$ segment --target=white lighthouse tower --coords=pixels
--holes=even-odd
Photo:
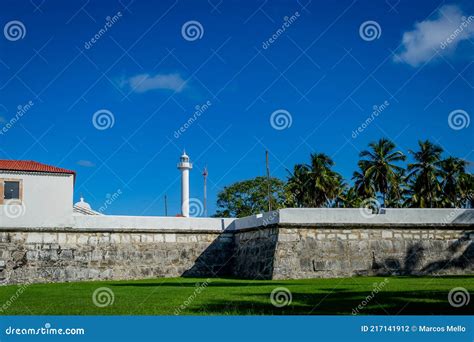
[[[189,170],[192,169],[192,163],[189,162],[189,157],[184,150],[183,155],[180,157],[180,161],[177,166],[181,171],[182,175],[181,186],[181,206],[182,210],[181,214],[185,217],[189,217]]]

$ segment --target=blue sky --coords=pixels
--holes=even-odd
[[[467,124],[473,114],[474,36],[474,4],[470,1],[296,1],[158,1],[9,1],[2,1],[0,16],[3,32],[0,41],[0,158],[34,160],[76,170],[75,201],[82,193],[96,210],[115,192],[121,195],[104,211],[109,214],[164,215],[163,197],[167,193],[170,214],[179,213],[180,175],[175,166],[184,147],[195,165],[191,173],[191,197],[202,199],[202,168],[208,166],[209,214],[214,213],[217,192],[229,183],[265,174],[265,149],[269,149],[272,174],[283,179],[295,163],[307,162],[310,152],[325,152],[336,161],[336,170],[349,179],[356,166],[359,152],[371,141],[384,137],[392,138],[403,152],[415,147],[418,139],[432,139],[450,154],[473,161],[473,123]],[[196,119],[180,134],[175,134],[190,118]],[[356,134],[352,133],[369,118],[370,123]],[[373,116],[374,106],[378,106],[380,114]],[[23,106],[22,115],[17,114],[18,106]]]

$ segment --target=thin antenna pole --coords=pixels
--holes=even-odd
[[[268,194],[268,210],[270,211],[272,210],[271,201],[271,189],[270,176],[269,161],[269,157],[268,150],[266,150],[266,170],[267,176]]]
[[[165,195],[164,198],[165,216],[168,216],[168,210],[167,199],[167,195]]]
[[[208,177],[207,165],[204,169],[203,174],[202,174],[204,178],[204,182],[203,197],[204,215],[206,218],[207,216],[207,175]]]

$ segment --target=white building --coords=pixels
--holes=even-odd
[[[73,221],[73,193],[75,177],[75,172],[70,170],[47,165],[32,161],[0,160],[0,225],[14,227],[60,227],[71,226]]]
[[[80,200],[80,201],[75,203],[73,207],[73,215],[77,216],[86,215],[104,215],[100,212],[98,212],[92,209],[90,205],[86,202],[85,202],[83,197],[81,195]]]

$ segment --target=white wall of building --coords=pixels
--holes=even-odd
[[[0,178],[17,179],[21,179],[23,184],[23,197],[21,205],[0,205],[0,226],[7,227],[70,227],[73,223],[72,215],[74,178],[72,174],[53,174],[43,173],[21,172],[0,171]]]

